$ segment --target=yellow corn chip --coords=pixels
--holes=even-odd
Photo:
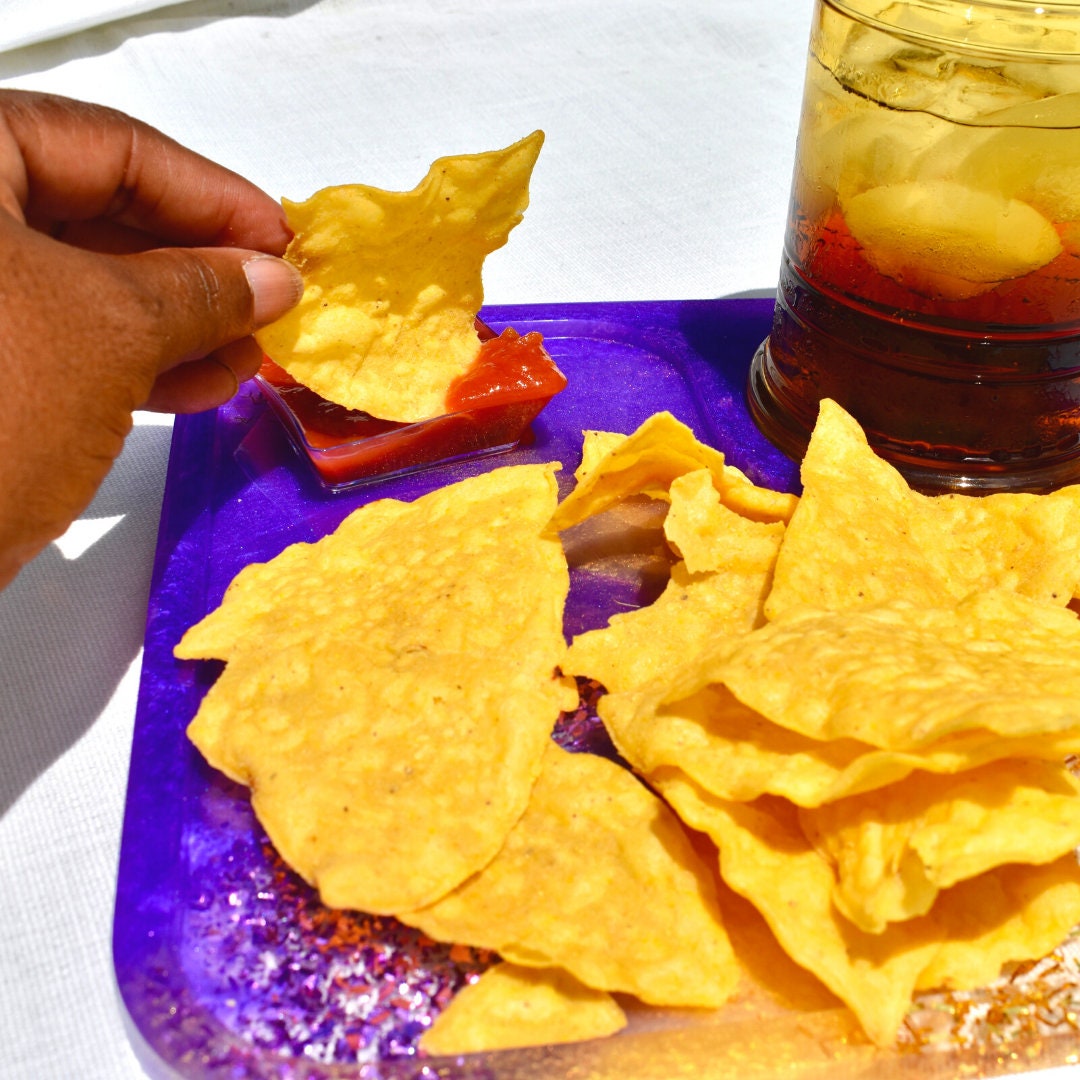
[[[799,500],[796,495],[753,484],[740,470],[729,464],[726,468],[728,484],[721,493],[724,505],[748,520],[764,523],[785,522],[789,521]]]
[[[486,255],[503,245],[528,206],[528,183],[544,137],[539,130],[504,150],[438,159],[418,186],[409,192],[390,192],[355,183],[322,189],[303,202],[282,201],[295,236],[285,255],[304,275],[305,292],[299,305],[255,336],[267,354],[297,380],[330,401],[392,421],[417,421],[444,414],[449,386],[472,366],[481,345],[473,323],[483,301],[481,270]]]
[[[876,934],[889,923],[923,915],[931,909],[941,890],[1008,863],[1046,864],[1080,846],[1080,784],[1061,764],[1006,759],[950,778],[915,772],[905,780],[876,791],[800,812],[799,820],[805,834],[836,869],[837,879],[833,897],[838,909],[862,929]]]
[[[687,824],[708,834],[720,848],[720,869],[726,884],[758,908],[787,954],[823,981],[856,1015],[871,1040],[879,1046],[893,1045],[919,976],[936,955],[941,933],[930,917],[893,925],[877,936],[864,933],[842,918],[832,905],[833,874],[831,868],[802,835],[791,804],[767,797],[752,804],[727,802],[713,798],[676,771],[656,776],[656,786]]]
[[[783,1008],[792,1010],[791,1020],[801,1026],[810,1013],[842,1009],[844,1004],[812,972],[797,963],[785,952],[761,914],[752,903],[721,882],[720,890],[721,906],[736,955],[744,976],[737,1000],[741,1003],[764,994]]]
[[[609,692],[630,690],[672,674],[685,661],[721,640],[739,637],[762,622],[762,603],[770,585],[773,566],[784,529],[783,522],[766,523],[749,520],[727,508],[721,501],[710,470],[702,469],[674,478],[670,490],[671,502],[662,526],[669,542],[692,559],[673,564],[666,588],[654,602],[639,609],[613,614],[607,626],[574,637],[561,667],[564,672],[597,679]]]
[[[675,477],[670,486],[670,506],[664,521],[664,534],[686,564],[686,569],[692,574],[722,570],[743,573],[767,574],[771,585],[771,576],[785,528],[783,521],[762,522],[746,517],[725,505],[714,485],[711,471],[705,469]]]
[[[934,917],[945,928],[946,936],[934,958],[920,976],[917,990],[941,988],[964,990],[983,986],[997,978],[1004,964],[1042,958],[1063,942],[1072,928],[1080,924],[1080,871],[1075,854],[1070,854],[1045,866],[1012,865],[999,868],[941,892],[933,911]]]
[[[932,498],[912,491],[897,470],[873,453],[857,423],[834,402],[825,399],[802,465],[803,494],[786,532],[765,614],[771,619],[792,608],[802,605],[833,610],[902,598],[924,605],[945,604],[978,589],[1005,588],[1033,598],[1065,605],[1075,593],[1080,576],[1080,484],[1045,495],[1000,493],[984,496],[946,495]]]
[[[613,615],[606,626],[574,637],[560,666],[565,673],[594,678],[610,691],[632,690],[677,671],[688,655],[694,655],[720,639],[737,639],[761,622],[761,607],[768,584],[767,574],[690,574],[681,562],[672,567],[670,580],[658,599],[646,607]]]
[[[236,650],[242,650],[249,641],[248,634],[266,632],[261,623],[265,618],[275,641],[285,644],[306,640],[311,631],[311,620],[325,618],[337,607],[337,597],[331,590],[310,585],[326,568],[335,573],[334,560],[351,558],[338,552],[367,542],[367,538],[392,525],[396,519],[409,512],[409,504],[384,498],[366,505],[362,514],[355,513],[344,519],[333,534],[323,538],[316,544],[301,542],[290,545],[267,563],[252,563],[240,570],[230,583],[222,604],[184,634],[177,655],[186,658],[210,658],[229,660]],[[291,607],[298,612],[303,608],[308,612],[307,618],[288,619],[282,616]]]
[[[626,1015],[612,997],[604,991],[591,990],[560,969],[524,968],[503,962],[485,971],[478,980],[459,991],[420,1040],[420,1048],[433,1055],[452,1055],[521,1047],[568,1043],[612,1035],[626,1026]]]
[[[797,609],[750,633],[713,665],[710,681],[725,682],[739,700],[780,725],[815,739],[851,738],[889,750],[912,750],[965,731],[982,730],[1009,737],[1077,731],[1080,719],[1080,621],[1072,611],[998,590],[973,594],[951,607],[921,608],[900,600],[836,613]]]
[[[279,852],[331,905],[384,913],[425,904],[447,892],[490,860],[524,810],[557,714],[576,703],[577,695],[552,674],[564,648],[561,613],[569,577],[559,544],[540,534],[556,503],[555,466],[527,465],[498,469],[433,492],[409,504],[378,504],[356,511],[335,534],[284,553],[280,580],[274,581],[276,561],[242,576],[218,610],[187,633],[175,650],[180,658],[220,657],[229,661],[190,725],[189,735],[211,764],[252,789],[252,805]]]
[[[580,483],[590,475],[604,458],[628,437],[624,434],[606,431],[586,430],[583,434],[582,456],[580,464],[574,473],[575,482]]]
[[[853,739],[816,740],[772,723],[736,699],[725,686],[709,683],[674,701],[668,679],[660,679],[636,691],[610,693],[599,701],[598,712],[621,755],[647,780],[659,769],[679,768],[709,793],[726,800],[751,801],[764,794],[780,795],[805,808],[890,785],[917,770],[944,774],[957,773],[1001,758],[1041,757],[1058,763],[1071,753],[1080,752],[1080,731],[1051,736],[1039,734],[1013,740],[981,730],[963,733],[912,751],[885,751]]]
[[[711,472],[715,486],[725,504],[730,500],[759,514],[758,520],[784,520],[790,516],[796,501],[795,497],[756,487],[738,470],[725,465],[724,455],[696,439],[691,429],[667,412],[660,412],[649,417],[626,439],[606,439],[589,455],[584,477],[561,504],[551,523],[552,530],[563,531],[631,496],[642,494],[666,500],[672,481],[684,474],[705,468]],[[609,449],[602,457],[598,452],[600,446]]]
[[[425,909],[398,913],[400,919],[435,939],[493,949],[504,959],[528,967],[562,967],[590,988],[631,993],[648,1003],[685,1006],[719,1006],[733,990],[739,974],[716,901],[715,869],[693,847],[681,823],[664,804],[625,769],[597,756],[568,753],[551,743],[528,808],[496,857],[470,880]]]

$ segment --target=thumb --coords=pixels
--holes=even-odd
[[[242,268],[253,298],[252,329],[257,329],[274,321],[298,303],[304,290],[304,282],[298,270],[291,264],[282,259],[269,255],[258,253],[242,262]]]
[[[223,248],[167,248],[114,257],[119,272],[126,278],[139,314],[130,323],[140,327],[147,356],[156,364],[155,376],[183,363],[202,358],[278,318],[299,301],[304,287],[299,271],[283,260],[255,250]]]
[[[250,361],[231,355],[231,372],[207,358],[247,341],[252,330],[279,315],[298,299],[303,289],[297,272],[287,263],[258,251],[226,248],[162,249],[127,255],[104,255],[71,247],[0,216],[0,327],[0,364],[6,392],[0,395],[0,585],[84,510],[121,448],[132,423],[131,412],[149,400],[159,378],[194,369],[174,398],[181,404],[211,405],[235,390],[234,370]],[[219,387],[225,373],[225,390],[206,388],[209,378]]]

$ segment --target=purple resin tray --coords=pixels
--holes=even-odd
[[[580,458],[581,431],[590,428],[630,432],[657,409],[669,410],[757,482],[794,491],[798,471],[760,436],[744,409],[743,386],[751,357],[770,327],[772,300],[519,305],[484,309],[483,318],[495,329],[538,330],[569,383],[534,423],[532,443],[497,456],[451,464],[332,496],[321,490],[296,456],[253,382],[217,413],[177,418],[151,591],[121,852],[114,930],[114,965],[133,1044],[150,1076],[210,1079],[273,1077],[277,1080],[544,1077],[584,1062],[590,1044],[447,1059],[425,1059],[414,1048],[421,1030],[469,974],[491,960],[473,950],[435,946],[388,919],[327,910],[277,858],[251,813],[246,792],[208,768],[183,733],[218,669],[213,664],[176,661],[171,650],[185,629],[218,604],[226,586],[242,566],[274,556],[290,543],[321,538],[361,503],[383,497],[408,498],[501,464],[560,460],[567,487]],[[567,634],[604,624],[616,605],[635,602],[624,581],[604,580],[572,580],[566,618]],[[562,718],[556,737],[568,747],[608,750],[585,696],[580,711]],[[699,1050],[654,1030],[602,1042],[641,1054],[643,1037],[693,1063]]]

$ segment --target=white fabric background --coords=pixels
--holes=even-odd
[[[48,0],[47,4],[39,0],[3,0],[0,6],[0,49],[11,49],[68,35],[77,31],[166,6],[171,0]]]
[[[485,277],[489,302],[704,298],[773,287],[779,261],[811,0],[198,0],[172,5],[101,0],[0,0],[0,84],[62,93],[120,107],[243,173],[274,194],[301,198],[327,183],[361,181],[395,189],[412,188],[435,156],[501,147],[539,126],[547,131],[526,220],[488,264]],[[113,1080],[140,1075],[125,1038],[112,976],[110,945],[113,894],[146,596],[169,443],[169,423],[142,416],[122,457],[86,517],[0,597],[0,1076],[30,1080]]]

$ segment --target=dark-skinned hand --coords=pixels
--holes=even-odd
[[[145,124],[111,109],[47,95],[0,89],[0,372],[0,588],[84,511],[121,449],[137,408],[192,413],[225,403],[257,369],[262,356],[250,334],[296,304],[303,289],[297,271],[280,259],[290,236],[281,205],[244,178],[186,149]]]

